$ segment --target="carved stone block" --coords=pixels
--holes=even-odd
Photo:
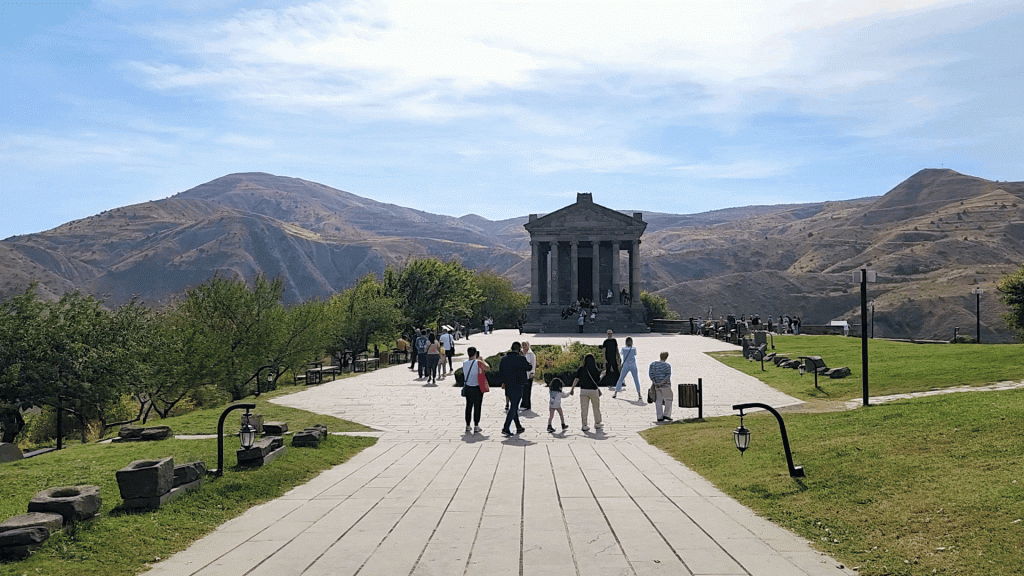
[[[161,460],[145,460],[135,461],[115,473],[121,497],[125,500],[158,497],[168,492],[173,487],[174,479],[174,462],[173,457],[168,457]]]
[[[63,517],[65,524],[73,520],[83,520],[95,516],[101,508],[102,500],[99,487],[92,485],[82,485],[78,486],[58,487],[48,489],[38,493],[31,500],[28,506],[28,512],[49,512],[59,514]]]

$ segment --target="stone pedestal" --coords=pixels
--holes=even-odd
[[[175,467],[172,456],[158,461],[136,461],[116,473],[120,492],[124,501],[123,507],[127,509],[154,509],[190,491],[200,488],[202,484],[202,476],[205,472],[205,463],[195,462]]]
[[[258,434],[264,434],[264,416],[260,414],[248,413],[243,413],[240,418],[240,426],[244,427],[247,422],[253,426]]]
[[[283,436],[288,430],[288,425],[286,422],[274,421],[270,421],[263,424],[263,429],[264,433],[270,436]]]
[[[269,436],[259,440],[254,443],[253,447],[246,449],[239,449],[236,453],[239,466],[248,467],[261,466],[270,462],[281,454],[285,449],[283,438],[279,436]]]
[[[174,477],[174,462],[172,456],[161,460],[147,460],[135,461],[115,473],[122,499],[127,502],[135,499],[158,498],[169,491],[173,487]]]

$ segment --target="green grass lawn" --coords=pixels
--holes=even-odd
[[[284,454],[265,467],[253,469],[234,469],[237,439],[230,436],[225,439],[225,472],[223,477],[208,479],[202,489],[170,502],[156,511],[132,512],[123,510],[114,472],[133,461],[173,456],[176,464],[202,460],[212,469],[217,466],[217,441],[213,439],[104,444],[71,444],[64,450],[0,466],[0,520],[25,512],[30,498],[43,489],[58,486],[89,484],[100,485],[103,503],[100,515],[48,540],[44,547],[23,561],[0,564],[0,576],[19,576],[25,574],[134,575],[148,563],[170,556],[251,507],[280,496],[327,469],[341,463],[375,442],[374,438],[329,436],[319,448],[287,448]],[[270,404],[265,395],[255,402],[266,420],[286,420],[292,430],[316,423],[325,424],[331,432],[364,428],[354,423]],[[222,407],[149,423],[170,425],[177,433],[214,433]],[[240,411],[234,411],[224,425],[229,434],[238,431]]]
[[[873,396],[928,390],[966,384],[978,385],[1010,380],[1024,380],[1024,344],[987,345],[965,344],[950,345],[938,344],[917,344],[869,339],[869,394]],[[765,372],[761,371],[761,362],[748,362],[737,352],[712,353],[714,357],[732,367],[756,377],[778,390],[801,399],[845,400],[862,397],[861,339],[833,336],[777,336],[774,340],[777,353],[796,359],[800,356],[821,356],[830,368],[846,366],[852,370],[852,375],[842,380],[818,376],[820,390],[814,388],[814,374],[799,375],[797,370],[779,368],[770,362],[765,362]]]
[[[1024,443],[1019,436],[1024,428],[1024,390],[942,395],[878,405],[845,412],[783,414],[797,465],[805,466],[806,479],[791,479],[788,474],[778,424],[772,416],[763,413],[745,417],[745,425],[752,430],[751,448],[741,457],[733,442],[732,431],[740,423],[736,416],[664,426],[643,432],[644,437],[759,514],[808,538],[821,549],[864,575],[982,574],[1000,576],[1024,572]]]

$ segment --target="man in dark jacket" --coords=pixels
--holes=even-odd
[[[506,436],[513,436],[510,427],[513,422],[517,425],[515,434],[521,434],[525,429],[521,424],[519,418],[519,408],[527,378],[528,373],[532,368],[529,362],[521,354],[521,342],[512,342],[510,353],[506,353],[500,362],[498,370],[505,392],[509,399],[509,407],[504,425],[501,433]]]
[[[427,349],[429,342],[426,329],[422,329],[415,341],[415,346],[418,359],[418,376],[422,379],[426,371]]]

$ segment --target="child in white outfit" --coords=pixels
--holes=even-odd
[[[556,432],[552,425],[554,415],[556,410],[560,417],[562,430],[569,428],[565,422],[563,411],[561,405],[561,399],[569,397],[568,393],[562,392],[563,382],[557,377],[552,379],[549,385],[549,419],[547,428],[547,432],[551,433]]]

